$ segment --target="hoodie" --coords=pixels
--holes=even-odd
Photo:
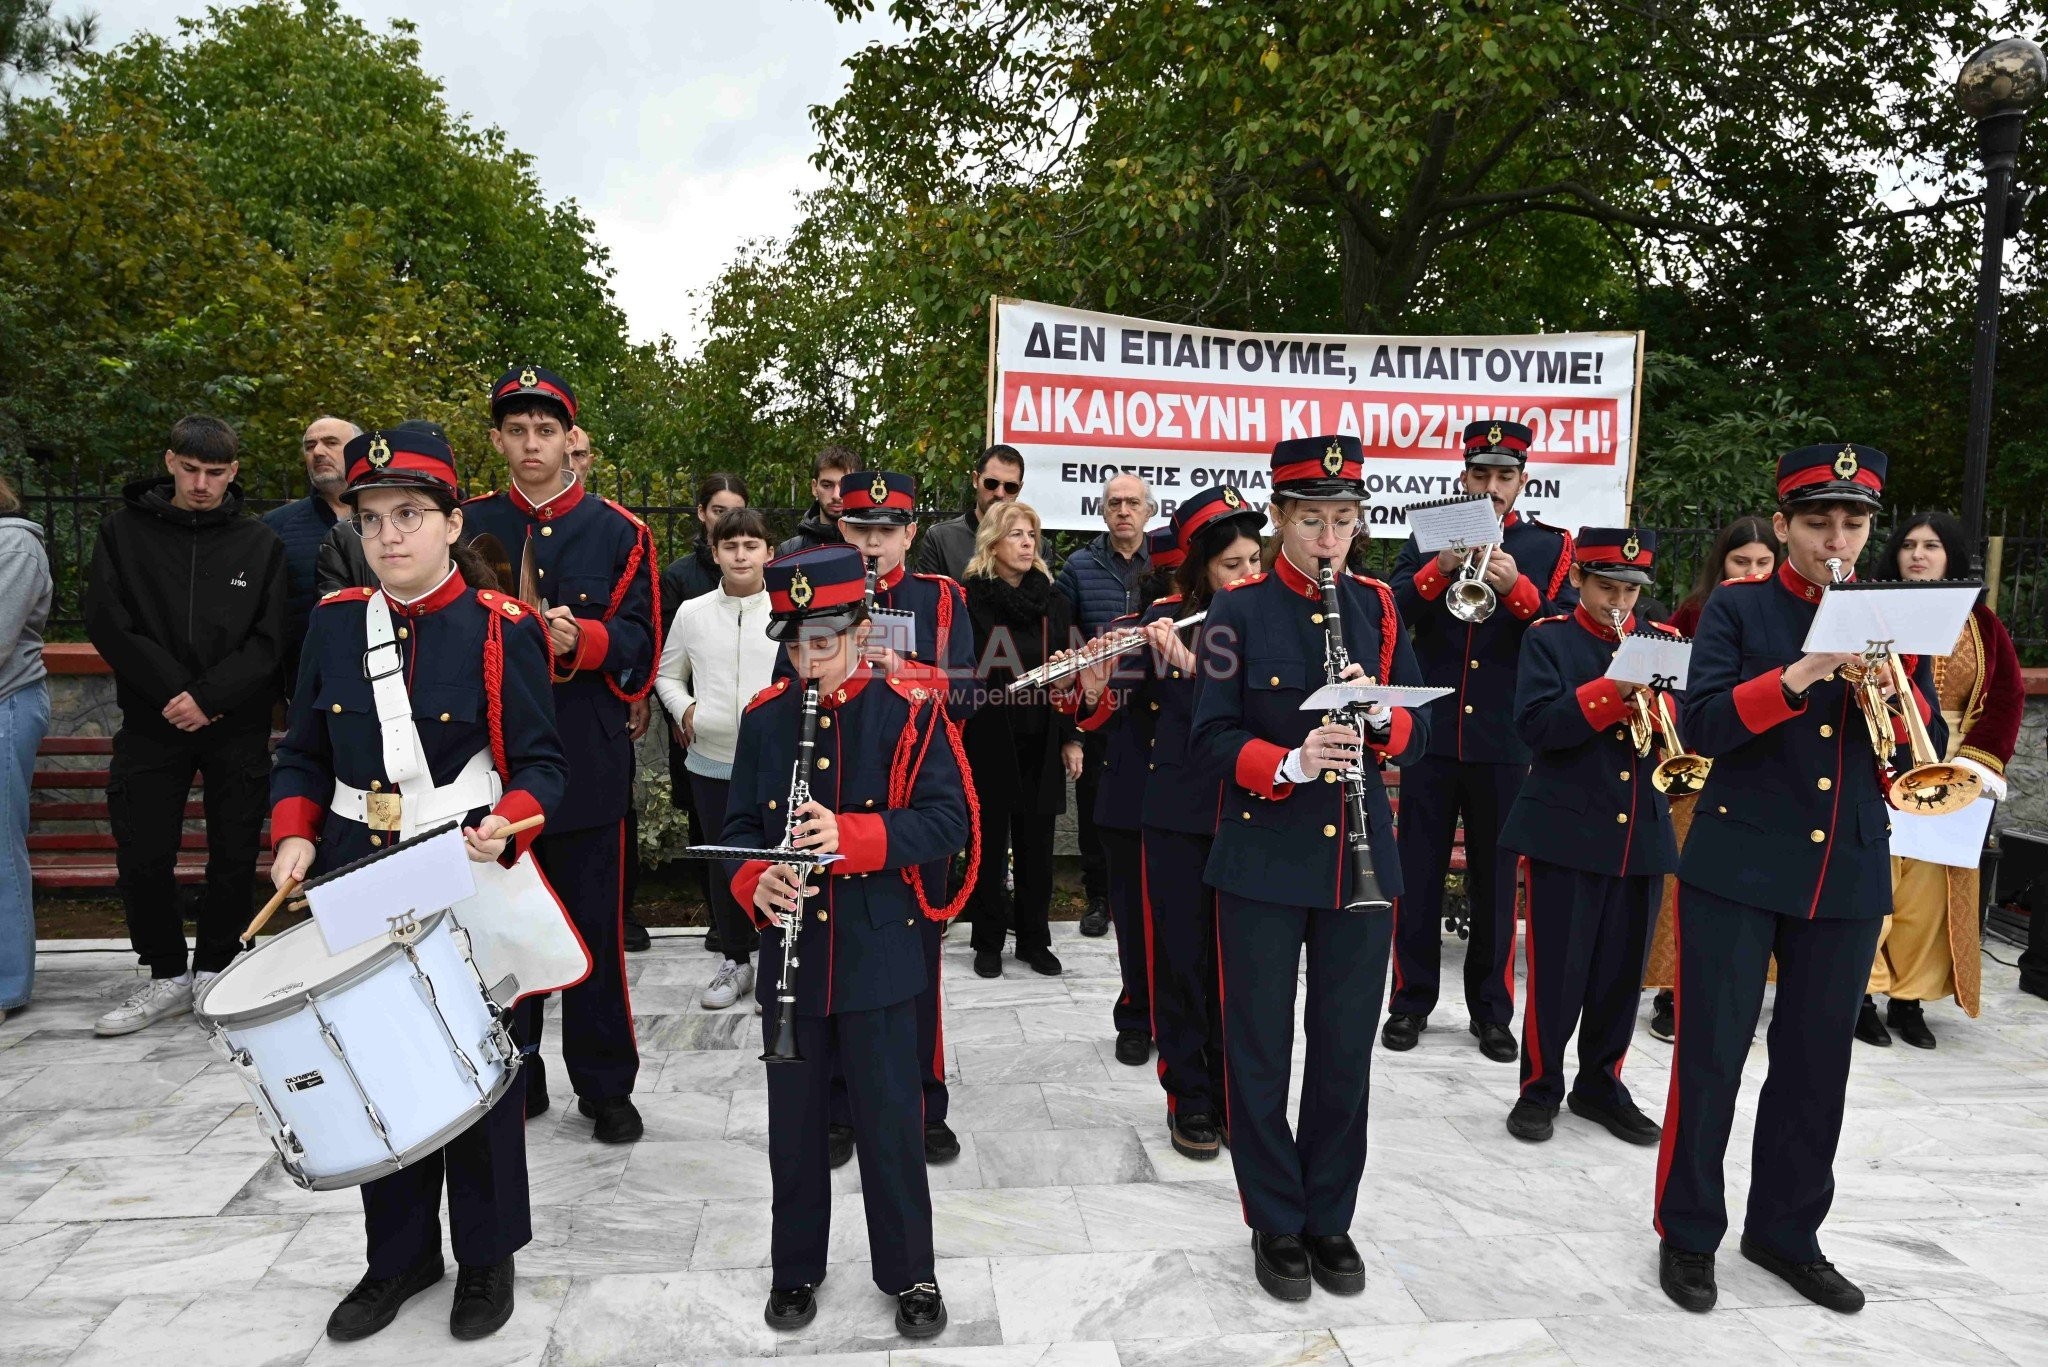
[[[778,557],[824,544],[846,544],[837,523],[825,517],[821,504],[814,501],[804,518],[800,521],[796,533],[779,544],[775,550]]]
[[[246,514],[241,487],[231,484],[219,507],[194,513],[174,506],[171,479],[158,475],[133,481],[123,488],[123,505],[101,523],[84,597],[87,634],[113,672],[124,725],[168,737],[182,734],[160,715],[171,699],[186,691],[221,729],[268,724],[277,682],[286,624],[286,576],[283,546],[272,530]]]
[[[47,673],[42,659],[42,632],[50,613],[52,601],[52,578],[44,545],[44,528],[32,519],[0,515],[0,700],[41,681]]]

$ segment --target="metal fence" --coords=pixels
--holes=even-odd
[[[81,594],[99,521],[119,503],[121,486],[136,472],[91,467],[80,463],[32,462],[8,472],[24,504],[24,514],[43,523],[56,589],[49,635],[56,640],[82,636]],[[1997,612],[2010,628],[2026,664],[2048,664],[2048,510],[1993,510],[1986,543],[1978,548],[1979,564],[1996,576]],[[1678,509],[1639,508],[1637,518],[1659,532],[1658,570],[1651,593],[1673,607],[1688,594],[1719,528],[1746,510],[1691,506]],[[672,478],[629,478],[622,473],[602,474],[593,481],[594,490],[632,509],[650,525],[664,560],[689,552],[698,529],[691,500],[695,477],[683,471]],[[258,514],[305,495],[303,479],[294,473],[258,474],[244,480],[244,498]],[[1392,568],[1399,541],[1360,542],[1353,560],[1358,568],[1384,577]],[[791,534],[807,509],[803,507],[756,504],[778,536]],[[1050,564],[1092,537],[1089,532],[1061,531],[1048,533]],[[1889,532],[1892,514],[1874,527],[1865,561],[1866,570]],[[961,503],[921,506],[920,521],[958,515]]]

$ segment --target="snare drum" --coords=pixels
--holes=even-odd
[[[328,953],[316,923],[309,921],[278,935],[212,979],[193,1009],[242,1079],[288,1174],[302,1187],[321,1191],[356,1185],[393,1172],[438,1149],[484,1116],[517,1076],[519,1056],[499,1007],[490,999],[470,955],[467,936],[450,910],[443,910],[337,955]]]

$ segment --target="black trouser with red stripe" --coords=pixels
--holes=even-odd
[[[362,1185],[369,1276],[380,1279],[401,1276],[440,1254],[442,1189],[445,1181],[451,1243],[458,1266],[482,1268],[498,1264],[531,1241],[527,1156],[524,1138],[526,1085],[524,1075],[516,1075],[506,1093],[476,1122],[444,1146],[397,1172]]]
[[[1141,895],[1150,974],[1151,1031],[1158,1048],[1158,1067],[1170,1114],[1222,1118],[1224,1084],[1222,1014],[1216,955],[1216,892],[1201,881],[1212,841],[1208,836],[1148,827],[1142,834],[1143,873]]]
[[[1471,1021],[1512,1027],[1514,1016],[1515,854],[1498,845],[1498,834],[1528,772],[1526,765],[1463,762],[1432,754],[1403,768],[1399,788],[1399,845],[1405,894],[1397,903],[1393,987],[1388,1012],[1428,1016],[1438,1003],[1444,888],[1461,812],[1464,820],[1470,931],[1464,966],[1465,1003]]]
[[[1524,1010],[1520,1097],[1555,1110],[1565,1093],[1564,1054],[1576,1028],[1579,1040],[1579,1072],[1571,1090],[1598,1105],[1611,1108],[1630,1095],[1619,1077],[1634,1029],[1651,924],[1661,898],[1663,876],[1613,877],[1525,858],[1529,891],[1528,926],[1526,933],[1527,1003]]]
[[[1833,1201],[1832,1164],[1843,1116],[1855,1026],[1883,922],[1881,917],[1804,920],[1737,903],[1680,882],[1672,929],[1677,943],[1676,1042],[1659,1159],[1655,1228],[1681,1251],[1713,1253],[1727,1230],[1722,1164],[1771,960],[1777,958],[1777,983],[1768,1041],[1768,1072],[1757,1105],[1745,1234],[1768,1251],[1798,1264],[1821,1258],[1816,1234]]]
[[[631,1094],[637,1074],[638,1052],[624,972],[623,930],[626,823],[622,820],[582,829],[541,834],[532,849],[543,874],[568,913],[593,962],[589,976],[562,992],[563,1058],[576,1095],[593,1102]],[[518,1007],[520,1036],[527,1051],[537,1050],[542,1037],[544,997],[534,996]]]
[[[1149,955],[1143,897],[1143,860],[1139,831],[1099,826],[1095,828],[1105,860],[1106,898],[1115,929],[1122,988],[1113,1008],[1113,1024],[1116,1031],[1137,1030],[1152,1036]]]

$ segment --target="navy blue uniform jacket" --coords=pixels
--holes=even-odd
[[[926,986],[926,952],[918,923],[930,898],[944,899],[945,886],[925,887],[925,899],[907,878],[921,865],[940,865],[966,844],[970,819],[957,740],[945,719],[934,677],[924,669],[885,679],[864,664],[839,688],[822,696],[810,796],[837,816],[841,859],[811,881],[823,890],[806,903],[798,977],[798,1011],[811,1016],[875,1009],[915,998]],[[780,844],[786,831],[788,798],[800,729],[802,688],[793,677],[781,677],[756,696],[742,717],[722,843],[764,850]],[[756,992],[765,1009],[772,1009],[781,963],[782,933],[769,929],[762,935]],[[753,860],[736,866],[730,878],[734,897],[759,922],[753,895],[769,861]]]
[[[1434,554],[1422,554],[1412,535],[1400,551],[1390,581],[1403,619],[1411,632],[1423,683],[1453,690],[1429,705],[1428,753],[1470,762],[1529,764],[1532,755],[1515,722],[1515,679],[1524,631],[1532,620],[1572,608],[1578,597],[1567,581],[1573,546],[1569,535],[1510,511],[1504,530],[1503,549],[1514,558],[1521,575],[1485,623],[1472,625],[1451,615],[1444,596],[1455,576],[1438,572]]]
[[[1300,710],[1301,701],[1325,682],[1325,644],[1318,587],[1281,555],[1273,572],[1252,577],[1216,595],[1205,621],[1194,703],[1191,748],[1200,763],[1229,778],[1204,879],[1217,889],[1250,899],[1293,906],[1338,907],[1347,867],[1343,786],[1340,782],[1275,783],[1278,765],[1320,722],[1320,714]],[[1393,684],[1419,684],[1418,670],[1386,585],[1348,572],[1337,583],[1346,650],[1369,678]],[[1380,889],[1391,898],[1402,892],[1392,812],[1376,765],[1365,764],[1371,851]],[[1425,714],[1395,708],[1389,735],[1370,749],[1380,760],[1406,764],[1425,753],[1429,728]]]
[[[532,613],[504,595],[468,588],[458,571],[424,600],[391,608],[408,692],[425,759],[436,785],[450,783],[477,752],[489,749],[505,790],[493,810],[511,821],[560,811],[569,771],[554,724],[546,635]],[[378,590],[351,587],[326,596],[312,610],[285,734],[278,746],[271,781],[273,843],[294,834],[316,842],[315,874],[376,853],[367,825],[329,812],[336,779],[358,789],[392,788],[383,764],[381,733],[364,667],[366,603]],[[509,862],[541,832],[516,835],[505,856]],[[465,824],[474,824],[484,813],[475,810]]]
[[[1083,730],[1111,727],[1105,770],[1098,797],[1097,824],[1132,829],[1144,827],[1209,836],[1215,832],[1225,799],[1223,773],[1194,753],[1192,737],[1197,676],[1167,665],[1148,647],[1128,658],[1137,662],[1139,677],[1125,687],[1106,689],[1101,705],[1081,723]],[[1137,618],[1112,624],[1112,628],[1177,616],[1183,597],[1176,593],[1159,599]],[[1209,621],[1205,620],[1183,636],[1199,663],[1208,644]]]
[[[894,571],[878,577],[875,601],[878,608],[910,612],[915,619],[916,644],[911,659],[944,670],[950,682],[947,692],[947,708],[955,724],[963,722],[978,706],[973,629],[968,615],[965,591],[959,583],[939,575],[906,572],[900,565]],[[795,677],[786,651],[778,653],[773,673],[775,677]]]
[[[1640,757],[1630,736],[1628,703],[1616,685],[1604,677],[1620,641],[1610,624],[1593,618],[1582,605],[1572,612],[1539,620],[1524,634],[1514,712],[1518,727],[1535,752],[1532,767],[1504,824],[1500,843],[1519,853],[1554,865],[1611,876],[1668,874],[1677,867],[1677,850],[1666,797],[1651,784],[1660,752]],[[1675,632],[1629,617],[1623,629]],[[1659,692],[1656,705],[1671,710],[1670,696]]]
[[[1782,670],[1798,660],[1823,590],[1785,564],[1775,576],[1724,583],[1710,596],[1697,629],[1682,714],[1688,743],[1715,764],[1699,799],[1680,865],[1681,881],[1732,901],[1792,917],[1855,919],[1880,917],[1891,913],[1890,813],[1868,732],[1851,687],[1837,678],[1816,683],[1797,708],[1785,702]],[[1946,724],[1925,705],[1934,692],[1931,661],[1922,659],[1911,670],[1918,704],[1939,753],[1946,742]]]
[[[1097,826],[1133,833],[1140,829],[1154,739],[1157,708],[1135,696],[1147,674],[1148,649],[1120,657],[1096,706],[1083,714],[1078,693],[1069,694],[1079,729],[1084,733],[1099,732],[1104,736],[1102,770],[1096,785],[1092,819]],[[1103,635],[1139,626],[1142,614],[1134,613],[1116,617],[1104,626]],[[1147,611],[1143,618],[1161,615]]]
[[[554,660],[555,710],[564,750],[571,758],[568,792],[551,832],[586,829],[625,819],[634,770],[628,727],[628,703],[646,697],[661,646],[656,555],[648,529],[629,511],[586,491],[580,480],[536,508],[516,488],[468,500],[463,506],[466,535],[495,535],[506,551],[515,575],[530,540],[539,574],[538,591],[550,606],[571,608],[582,631],[574,657]]]

